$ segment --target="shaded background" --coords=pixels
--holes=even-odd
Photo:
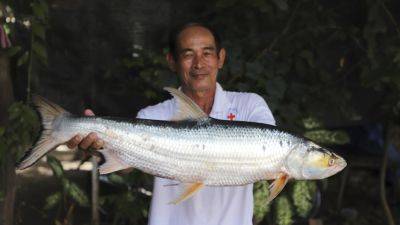
[[[400,118],[400,2],[395,0],[318,1],[314,0],[252,0],[248,1],[230,0],[184,1],[179,0],[121,1],[51,1],[29,0],[11,1],[1,0],[0,5],[0,156],[2,171],[0,202],[3,209],[0,218],[4,224],[92,224],[92,199],[91,162],[86,162],[79,167],[81,157],[78,151],[59,149],[32,169],[15,174],[13,167],[15,161],[37,136],[39,124],[36,114],[28,105],[31,93],[39,94],[77,114],[81,114],[84,108],[92,108],[97,115],[117,116],[134,118],[139,109],[170,97],[161,90],[165,86],[178,86],[177,76],[169,71],[164,60],[169,32],[176,24],[197,21],[209,23],[220,32],[227,54],[227,62],[217,78],[225,89],[258,93],[265,98],[277,121],[277,125],[301,134],[343,155],[348,161],[347,169],[334,177],[321,181],[306,181],[291,182],[281,195],[269,206],[265,205],[267,182],[260,182],[255,185],[255,224],[400,224]],[[151,191],[151,177],[135,170],[132,174],[101,176],[98,198],[99,219],[101,224],[146,224]]]

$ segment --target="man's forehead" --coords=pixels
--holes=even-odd
[[[193,47],[200,48],[215,48],[216,45],[214,37],[210,31],[206,28],[199,26],[195,26],[193,27],[189,27],[185,29],[178,35],[177,42],[178,45],[181,49]]]

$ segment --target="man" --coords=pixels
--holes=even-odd
[[[181,83],[181,91],[194,101],[202,110],[213,118],[227,120],[238,120],[272,124],[276,123],[266,103],[260,96],[250,93],[226,92],[217,82],[217,73],[223,67],[226,53],[225,49],[221,48],[221,41],[218,35],[210,28],[202,24],[191,23],[183,26],[176,30],[170,37],[170,52],[165,56],[170,68],[179,76]],[[252,224],[253,206],[253,185],[225,187],[205,187],[188,200],[176,205],[168,204],[183,192],[184,184],[174,185],[177,181],[155,177],[153,195],[151,205],[149,221],[149,225],[248,225]],[[171,120],[176,112],[177,103],[175,99],[171,99],[154,106],[150,106],[138,112],[138,118],[158,120]],[[79,144],[84,149],[89,147],[100,148],[103,144],[102,140],[96,139],[96,134],[93,133],[84,138],[78,136],[68,142],[68,147],[75,147]],[[86,111],[85,115],[92,115],[92,111]]]

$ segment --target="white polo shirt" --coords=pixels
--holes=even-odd
[[[152,199],[150,208],[149,225],[251,225],[253,213],[253,184],[241,186],[210,187],[206,186],[199,191],[187,200],[176,205],[167,204],[176,199],[183,191],[185,185],[170,185],[179,183],[177,181],[155,177]],[[275,125],[275,121],[271,112],[263,98],[256,94],[224,91],[218,83],[210,117],[223,120],[236,120],[263,123]],[[177,106],[175,98],[165,101],[156,105],[147,107],[139,111],[137,117],[142,119],[165,120],[171,120]]]

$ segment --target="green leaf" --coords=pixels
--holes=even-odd
[[[29,52],[27,51],[18,59],[17,64],[17,66],[21,66],[25,64],[26,64],[27,60],[28,62],[29,56]]]
[[[38,37],[39,37],[43,40],[45,40],[45,27],[39,23],[37,22],[33,22],[32,26],[32,30],[33,34],[37,36]]]
[[[43,8],[42,4],[36,3],[32,3],[31,5],[33,12],[33,14],[37,17],[42,20],[45,20],[46,14],[45,8]]]
[[[296,181],[293,186],[293,191],[292,195],[293,203],[298,214],[299,215],[304,218],[308,215],[313,206],[313,197],[315,193],[316,189],[316,183],[313,181]]]
[[[113,173],[108,176],[108,177],[110,181],[111,182],[117,184],[125,184],[123,177],[114,173]]]
[[[52,194],[46,198],[46,203],[44,207],[45,210],[47,210],[51,209],[57,204],[61,201],[62,197],[62,193],[61,192],[57,192]]]
[[[312,117],[307,117],[309,118],[305,118],[301,121],[303,122],[303,126],[307,129],[311,129],[320,128],[323,126],[322,122],[317,119]]]
[[[47,156],[47,162],[53,171],[56,177],[58,178],[62,178],[64,175],[64,171],[61,164],[59,160],[52,156],[48,155]]]
[[[269,185],[267,181],[262,181],[254,184],[254,218],[256,222],[255,224],[257,224],[262,221],[267,213],[269,212],[270,208],[270,204],[267,204],[266,199],[267,199],[269,195],[268,188]]]
[[[275,199],[276,203],[276,209],[275,213],[276,217],[276,221],[278,225],[289,225],[293,224],[293,213],[291,205],[288,199],[285,195],[280,195],[282,196],[279,196]]]
[[[318,143],[325,144],[333,144],[342,145],[348,143],[350,140],[350,138],[346,132],[342,131],[337,131],[321,130],[317,130],[315,131],[309,131],[304,134],[304,136]]]
[[[15,46],[11,47],[7,49],[7,53],[6,53],[8,57],[12,57],[18,53],[21,49],[21,46]]]
[[[74,199],[80,206],[88,206],[89,204],[89,200],[86,194],[76,183],[72,182],[71,181],[69,187],[67,191],[68,195]]]
[[[45,46],[38,42],[33,42],[32,47],[33,51],[39,56],[42,62],[42,63],[47,64],[46,61],[47,63],[47,52]]]

